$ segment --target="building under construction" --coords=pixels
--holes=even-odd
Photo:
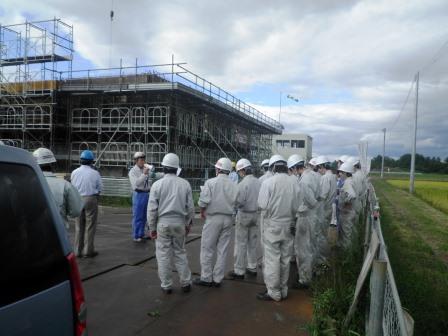
[[[183,64],[175,63],[145,66],[139,65],[104,69],[72,70],[73,51],[73,27],[58,19],[48,21],[32,22],[0,27],[0,139],[7,144],[31,150],[41,147],[48,147],[54,151],[61,171],[69,171],[78,165],[80,152],[86,149],[92,150],[97,158],[97,166],[105,176],[126,176],[129,168],[133,163],[132,156],[135,151],[146,152],[148,162],[159,166],[164,154],[172,151],[179,155],[185,176],[201,178],[218,158],[226,156],[234,160],[247,156],[255,165],[271,154],[272,134],[280,134],[283,128],[280,124],[217,86],[189,71]]]

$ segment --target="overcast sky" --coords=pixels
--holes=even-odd
[[[416,72],[421,69],[419,100],[419,121],[417,151],[425,155],[448,157],[448,6],[447,0],[421,1],[404,0],[342,1],[324,0],[302,1],[231,0],[225,1],[170,1],[116,0],[112,1],[72,0],[61,1],[51,0],[30,1],[2,0],[0,6],[0,24],[17,23],[29,19],[60,18],[74,25],[76,57],[75,68],[117,66],[121,57],[125,64],[133,64],[137,56],[140,64],[169,63],[173,53],[176,61],[188,62],[188,68],[228,90],[270,116],[278,120],[280,92],[283,92],[281,121],[285,126],[285,132],[309,133],[314,139],[313,154],[339,155],[344,154],[356,155],[359,140],[369,141],[369,155],[373,156],[381,152],[383,128],[391,129],[387,138],[387,155],[396,157],[410,151],[412,122],[415,99],[415,84],[405,108],[400,112]],[[286,98],[288,93],[300,99],[298,103]],[[111,25],[109,14],[112,6],[115,14]]]

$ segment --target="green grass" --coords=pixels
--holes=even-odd
[[[414,188],[415,186],[415,194],[420,198],[434,207],[448,214],[448,182],[438,181],[423,181],[415,181]],[[404,190],[409,190],[409,182],[404,180],[387,180],[388,183],[394,186]]]
[[[420,181],[418,180],[425,181],[448,181],[448,174],[425,173],[424,173],[416,173],[415,176],[415,180]],[[408,180],[409,182],[409,172],[401,172],[389,173],[385,172],[384,174],[384,178],[386,179],[403,180]],[[379,177],[381,173],[377,172],[371,172],[370,175],[374,177]]]
[[[100,205],[105,206],[118,207],[125,208],[132,207],[132,199],[129,195],[129,197],[122,197],[104,196],[100,196],[99,203]]]
[[[359,308],[352,319],[350,324],[347,329],[343,329],[343,322],[346,316],[353,298],[357,279],[362,266],[363,249],[361,243],[362,231],[360,224],[360,232],[350,251],[334,251],[333,257],[331,258],[329,270],[314,281],[312,286],[313,296],[313,319],[308,331],[312,336],[323,335],[363,335],[364,327],[364,301],[358,304]]]
[[[380,201],[382,228],[402,304],[410,313],[415,321],[415,335],[447,335],[448,323],[448,216],[440,213],[421,200],[381,180],[375,180],[374,184]]]
[[[193,191],[193,202],[196,207],[198,204],[198,203],[200,192]]]

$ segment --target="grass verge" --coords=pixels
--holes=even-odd
[[[410,313],[415,321],[415,335],[446,335],[448,328],[448,260],[446,252],[448,247],[448,223],[447,216],[434,209],[420,199],[394,187],[384,181],[376,180],[374,183],[377,194],[380,200],[383,232],[402,304]]]

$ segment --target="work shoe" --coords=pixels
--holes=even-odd
[[[293,287],[297,289],[309,289],[309,284],[303,283],[303,282],[299,280],[294,283]]]
[[[255,277],[257,276],[257,272],[256,270],[246,269],[246,274],[249,274],[247,275]]]
[[[256,297],[257,297],[257,299],[264,301],[273,301],[274,299],[269,295],[267,290],[261,293],[258,293]]]
[[[134,238],[133,241],[138,243],[141,242],[142,242],[142,238]]]
[[[204,281],[199,278],[197,278],[193,280],[193,284],[198,286],[211,287],[212,287],[213,283],[211,282]]]
[[[190,284],[182,287],[182,292],[187,293],[189,293],[191,290],[191,286]]]
[[[230,271],[227,275],[229,279],[233,280],[237,279],[240,280],[244,280],[244,275],[240,275],[234,272],[235,271]]]
[[[99,253],[96,251],[93,252],[88,254],[83,255],[83,258],[92,258],[96,257]]]
[[[162,292],[167,295],[172,294],[172,289],[170,288],[161,288]]]
[[[216,288],[220,288],[221,287],[221,283],[220,282],[216,282],[212,281],[212,286]]]

